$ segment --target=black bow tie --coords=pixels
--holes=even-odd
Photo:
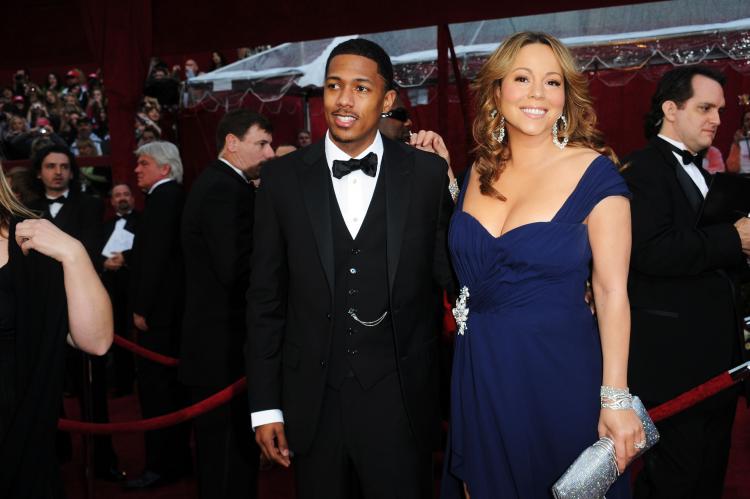
[[[360,159],[351,159],[347,161],[333,160],[332,173],[335,178],[339,179],[347,175],[353,171],[360,170],[367,175],[371,177],[375,177],[378,161],[377,155],[373,152]]]
[[[680,155],[683,165],[686,166],[692,164],[700,168],[702,167],[702,162],[703,158],[701,154],[694,155],[688,151],[675,146],[670,144],[673,151]]]
[[[59,203],[64,204],[66,200],[66,197],[64,196],[59,196],[59,197],[51,199],[52,198],[46,198],[47,200],[48,205],[50,205],[54,203]]]

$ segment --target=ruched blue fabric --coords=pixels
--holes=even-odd
[[[471,215],[463,211],[463,191],[450,225],[449,242],[453,263],[461,285],[469,288],[467,328],[464,335],[457,335],[451,383],[451,426],[447,457],[448,479],[466,482],[472,499],[531,499],[552,497],[551,487],[584,449],[598,440],[599,390],[602,379],[602,354],[597,323],[584,299],[586,281],[590,275],[592,256],[585,219],[598,202],[609,196],[630,196],[626,185],[609,158],[598,156],[587,168],[576,187],[551,221],[528,223],[495,238]],[[629,497],[628,477],[621,477],[606,496],[610,499]]]

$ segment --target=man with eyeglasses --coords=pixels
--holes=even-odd
[[[401,142],[409,142],[411,131],[412,122],[409,113],[404,104],[401,98],[397,94],[393,107],[390,111],[381,114],[381,118],[379,124],[379,131],[385,136],[393,140]]]
[[[413,123],[401,97],[397,94],[392,109],[387,112],[382,113],[378,127],[381,134],[386,137],[396,141],[407,143],[422,150],[436,154],[445,160],[448,164],[448,174],[450,183],[455,185],[455,178],[452,171],[450,159],[450,155],[441,136],[433,131],[420,130],[417,134],[410,131]]]

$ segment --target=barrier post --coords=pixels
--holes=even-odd
[[[93,372],[91,358],[87,353],[79,352],[83,359],[82,365],[83,369],[82,375],[83,379],[81,390],[81,397],[82,419],[90,423],[94,423],[93,412],[93,398],[92,381]],[[83,467],[83,473],[86,486],[86,499],[94,499],[94,451],[93,434],[89,434],[82,435]]]

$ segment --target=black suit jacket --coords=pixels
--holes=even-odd
[[[133,312],[144,316],[149,327],[166,328],[178,326],[181,318],[184,295],[184,281],[183,260],[180,242],[180,223],[184,202],[184,193],[181,185],[174,180],[160,185],[148,196],[135,238],[132,252],[130,301]]]
[[[78,187],[74,185],[70,188],[68,197],[56,216],[52,219],[47,201],[43,196],[32,203],[30,208],[43,213],[43,217],[49,219],[59,228],[66,233],[79,240],[84,246],[95,266],[99,260],[99,256],[101,249],[100,243],[103,214],[103,203],[99,200],[79,191]]]
[[[216,386],[231,383],[244,374],[244,362],[242,350],[246,335],[245,321],[246,305],[245,295],[249,281],[254,201],[254,187],[223,162],[217,160],[208,166],[193,184],[187,198],[182,220],[182,243],[186,267],[186,302],[181,343],[180,379],[187,384],[197,386]]]
[[[633,241],[629,285],[632,320],[629,381],[634,392],[651,403],[663,402],[699,384],[729,368],[740,359],[741,333],[738,320],[736,275],[738,270],[745,264],[738,232],[730,223],[699,227],[697,223],[703,199],[694,195],[695,187],[665,141],[655,137],[645,149],[632,154],[627,160],[623,175],[633,195],[631,203],[633,231]]]
[[[251,412],[273,409],[283,409],[287,435],[292,449],[300,453],[308,449],[316,432],[326,380],[332,331],[331,313],[342,304],[334,304],[334,256],[329,193],[330,171],[326,163],[323,141],[275,160],[264,167],[260,189],[256,193],[253,264],[248,297],[248,336],[246,358]],[[423,449],[434,448],[439,440],[438,365],[437,352],[438,318],[435,312],[438,286],[452,289],[454,285],[447,252],[446,235],[452,205],[447,188],[446,163],[437,156],[383,138],[384,152],[381,166],[386,188],[387,263],[390,310],[393,326],[398,371],[405,407],[418,445]]]

